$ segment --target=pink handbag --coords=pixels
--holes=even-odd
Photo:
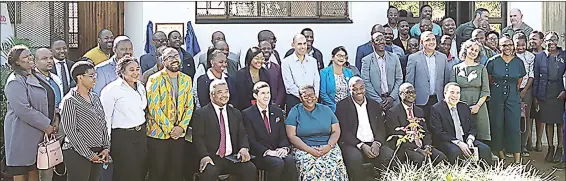
[[[42,142],[38,144],[37,159],[37,168],[40,169],[47,169],[52,168],[57,165],[63,162],[63,158],[61,146],[60,142],[55,138],[56,137],[52,135],[51,140],[45,133],[43,142]]]

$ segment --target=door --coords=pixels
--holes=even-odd
[[[79,36],[78,57],[80,57],[89,50],[97,45],[98,39],[98,32],[105,28],[110,30],[113,32],[114,36],[123,35],[124,31],[124,1],[117,2],[113,1],[98,1],[94,2],[88,1],[78,1],[79,23]]]
[[[563,10],[566,9],[566,2],[562,1],[562,2],[557,1],[553,2],[546,1],[541,3],[543,3],[543,7],[542,18],[543,22],[542,26],[544,32],[553,31],[557,32],[560,36],[560,40],[558,45],[565,48],[566,41],[565,43],[566,37],[566,11]]]

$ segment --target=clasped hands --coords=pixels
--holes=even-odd
[[[288,149],[286,148],[278,148],[275,150],[266,150],[265,155],[266,156],[270,156],[274,157],[283,158],[287,157],[288,153]]]
[[[180,139],[178,138],[182,135],[180,134],[183,134],[184,130],[183,128],[179,126],[174,126],[176,127],[173,127],[170,133],[171,138],[173,138],[175,140]]]
[[[378,144],[380,143],[374,141],[371,146],[370,146],[366,144],[362,144],[361,149],[367,157],[371,159],[375,158],[379,156],[381,144]]]
[[[95,155],[91,158],[91,162],[101,164],[101,163],[105,163],[109,162],[109,156],[110,158],[109,151],[111,150],[107,149],[105,149],[99,153]]]
[[[471,152],[470,148],[474,147],[473,142],[473,140],[472,139],[468,139],[467,143],[461,141],[456,144],[460,149],[464,155],[468,157],[472,156],[472,152]]]
[[[250,161],[251,157],[247,148],[241,148],[236,157],[242,162],[246,162]],[[208,164],[215,165],[213,161],[210,157],[211,156],[204,156],[200,161],[199,171],[202,173],[205,169]]]

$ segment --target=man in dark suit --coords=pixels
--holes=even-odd
[[[317,60],[317,67],[319,71],[324,68],[323,53],[322,55],[321,51],[314,47],[313,48],[314,38],[314,34],[313,30],[309,28],[306,28],[301,31],[302,36],[303,35],[304,35],[307,41],[307,55],[311,56]],[[294,48],[291,48],[291,49],[287,51],[284,57],[285,58],[293,54],[294,52]]]
[[[408,83],[403,83],[400,87],[399,95],[401,99],[401,103],[390,109],[386,114],[386,125],[389,132],[389,136],[395,136],[389,141],[396,144],[398,139],[397,135],[404,136],[407,134],[405,130],[395,130],[398,128],[405,128],[412,129],[408,127],[409,123],[417,120],[423,132],[419,134],[424,134],[424,138],[413,137],[415,141],[401,143],[399,150],[400,159],[405,160],[407,159],[417,164],[422,164],[429,156],[435,165],[446,159],[446,155],[432,146],[432,141],[431,134],[427,128],[426,120],[418,120],[420,119],[424,119],[424,111],[420,108],[414,105],[416,97],[416,91],[412,84]]]
[[[267,180],[272,181],[281,181],[279,180],[289,181],[298,179],[297,171],[294,159],[289,153],[290,149],[290,144],[286,135],[283,111],[275,105],[270,105],[271,94],[269,84],[260,80],[253,87],[253,95],[257,103],[242,111],[242,115],[244,120],[244,125],[246,129],[251,149],[250,150],[253,155],[257,155],[253,162],[258,168],[267,171]]]
[[[408,61],[408,57],[412,54],[413,54],[419,51],[420,43],[419,45],[419,40],[418,40],[415,38],[410,38],[407,43],[407,48],[406,53],[405,55],[400,57],[401,66],[403,74],[403,81],[406,81],[406,70]]]
[[[344,99],[337,104],[336,115],[340,123],[341,134],[339,140],[340,146],[346,167],[351,180],[364,180],[367,176],[362,167],[364,160],[370,160],[373,164],[381,169],[387,168],[393,156],[394,151],[386,145],[386,137],[387,132],[385,128],[382,108],[380,104],[373,100],[365,98],[365,88],[364,81],[360,78],[356,76],[349,79],[349,88],[351,93],[350,97]]]
[[[370,39],[368,42],[357,47],[355,62],[355,66],[357,67],[359,71],[361,71],[362,59],[363,58],[368,55],[374,52],[373,43],[371,38],[374,33],[377,32],[384,34],[385,30],[383,26],[379,24],[375,24],[372,28],[370,35]],[[392,52],[392,47],[386,45],[385,50],[389,52]]]
[[[63,84],[63,93],[64,95],[68,93],[70,89],[70,88],[75,87],[76,83],[71,77],[70,72],[71,67],[74,65],[74,61],[67,60],[68,56],[68,48],[66,42],[63,40],[57,40],[52,43],[51,48],[55,65],[53,69],[51,69],[51,73],[56,74],[61,80]]]
[[[200,159],[200,181],[216,181],[220,173],[226,172],[240,176],[241,180],[252,180],[256,179],[256,166],[250,161],[249,144],[244,125],[242,116],[239,110],[227,105],[230,95],[228,88],[228,84],[223,80],[213,80],[210,85],[210,92],[211,102],[205,106],[195,111],[192,122],[193,134],[193,141],[197,150],[196,153]]]
[[[175,30],[171,31],[168,35],[168,39],[169,47],[175,48],[178,51],[181,58],[181,71],[185,74],[190,76],[192,80],[197,79],[194,77],[196,69],[196,68],[193,56],[195,55],[191,55],[191,54],[181,47],[184,43],[184,38],[180,32]]]
[[[399,21],[398,29],[398,36],[393,40],[393,44],[394,44],[402,48],[406,55],[407,53],[408,55],[408,40],[411,38],[409,32],[410,27],[408,23],[405,19],[403,19]]]
[[[476,130],[474,125],[471,120],[471,112],[469,106],[462,102],[460,102],[460,88],[458,84],[453,82],[445,84],[444,93],[444,101],[439,102],[432,106],[431,115],[431,132],[433,133],[435,140],[435,146],[446,154],[449,162],[454,164],[457,158],[464,156],[469,157],[473,155],[472,148],[476,147],[479,152],[479,157],[488,163],[492,163],[491,151],[489,147],[483,143],[475,139]]]

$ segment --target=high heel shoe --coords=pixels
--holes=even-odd
[[[552,162],[554,161],[554,157],[555,153],[556,150],[554,146],[549,146],[548,149],[547,153],[545,157],[545,161],[548,162]]]
[[[557,147],[555,154],[554,153],[553,163],[558,163],[562,162],[563,152],[563,147]]]

